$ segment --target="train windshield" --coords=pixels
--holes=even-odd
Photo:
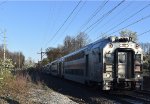
[[[125,63],[126,62],[126,58],[125,54],[119,54],[118,57],[118,62],[121,63]]]
[[[106,54],[105,56],[105,60],[107,64],[111,64],[113,61],[112,54]]]

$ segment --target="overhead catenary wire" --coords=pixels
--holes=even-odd
[[[118,32],[128,27],[140,22],[146,19],[150,18],[150,14],[146,16],[141,18],[136,21],[135,21],[130,24],[129,24],[126,26],[117,30],[113,32],[108,35],[107,36],[107,37],[113,34],[114,33]],[[138,35],[139,36],[140,36],[149,32],[150,32],[150,30],[146,31]],[[99,35],[98,37],[93,40],[96,40],[100,38],[100,37]]]
[[[102,16],[102,19],[105,15],[110,14],[118,7],[126,0],[123,0],[119,3],[113,8],[109,11],[103,15]],[[97,20],[99,21],[101,18],[99,19]],[[93,25],[95,23],[94,21]],[[88,35],[87,39],[89,37]],[[97,22],[97,21],[96,20],[96,22]],[[84,30],[84,32],[85,32],[85,31]]]
[[[141,9],[134,13],[130,16],[128,17],[124,20],[118,24],[111,28],[103,34],[106,34],[111,31],[125,22],[139,13],[150,6],[150,4],[149,4],[145,6]]]
[[[141,18],[136,21],[131,23],[132,24],[129,24],[126,26],[115,31],[109,34],[109,35],[113,35],[112,34],[124,29],[135,24],[140,22],[146,19],[150,18],[150,14],[146,16]]]
[[[80,0],[75,7],[71,12],[69,15],[58,29],[54,35],[52,37],[46,44],[45,46],[51,41],[55,38],[58,33],[66,23],[68,20],[72,15],[77,8],[80,4],[82,0]]]
[[[54,17],[52,16],[53,15],[53,12],[52,12],[53,10],[51,8],[49,9],[48,20],[46,21],[46,25],[48,25],[47,28],[49,27],[50,23],[49,23],[49,17]],[[47,34],[46,33],[47,31],[44,31],[43,39],[45,43],[45,40],[47,39]],[[52,12],[52,13],[51,12]],[[47,24],[48,23],[48,24]],[[42,45],[42,44],[41,44]],[[42,47],[42,46],[41,46]]]
[[[110,0],[105,1],[107,2],[103,1],[105,2],[98,6],[98,7],[93,13],[90,17],[91,18],[87,18],[89,19],[81,26],[80,32],[82,29],[83,28],[96,16],[104,7],[108,2]],[[78,11],[75,16],[76,18],[76,16],[83,7],[85,4],[87,0],[86,0],[83,5],[82,5]],[[79,33],[76,33],[77,36]],[[70,24],[73,20],[69,23]],[[69,24],[68,26],[70,26]],[[75,37],[74,38],[75,40]],[[57,41],[57,40],[56,39],[56,41]],[[56,43],[56,42],[55,41],[55,43]]]
[[[129,8],[132,4],[132,2],[129,2],[127,5],[118,12],[116,13],[118,14],[114,14],[116,15],[112,17],[107,21],[100,26],[102,27],[98,27],[101,29],[107,25],[108,25],[108,23],[115,19],[117,17],[122,13],[124,13],[125,9],[126,11],[128,7]],[[97,35],[99,33],[99,29],[97,29],[96,32]],[[112,20],[112,18],[113,18],[113,19]]]
[[[87,32],[88,33],[93,30],[96,26],[97,24],[98,26],[98,22],[99,23],[108,16],[117,8],[123,3],[126,1],[124,0],[123,0],[120,2],[114,7],[106,13],[101,16],[103,17],[100,18],[86,29],[84,32],[90,28],[92,29]],[[91,27],[95,25],[95,27],[91,28]]]
[[[122,28],[117,30],[117,31],[115,31],[110,34],[116,33],[114,33],[121,30],[127,28],[127,27],[131,26],[146,19],[149,18],[149,15],[142,18],[134,22],[132,22],[132,23]],[[150,6],[148,5],[141,9],[135,13],[134,13],[136,15],[137,12],[140,12],[143,11],[143,9],[145,9]],[[132,14],[130,17],[131,18],[132,15],[134,15]],[[124,20],[125,21],[126,19]],[[129,18],[129,17],[128,17]]]
[[[75,15],[66,27],[62,33],[63,34],[65,34],[66,31],[74,20],[81,10],[84,6],[86,4],[87,0],[84,1],[84,2],[79,9]],[[54,42],[56,43],[58,40],[58,39]]]
[[[78,31],[82,31],[82,28],[83,30],[86,26],[87,25],[88,25],[91,20],[100,12],[101,12],[101,11],[109,1],[110,0],[108,0],[105,2],[97,8],[94,12],[83,25],[82,25],[80,30]]]
[[[79,9],[75,15],[66,27],[63,32],[64,35],[65,32],[69,27],[76,17],[82,9],[86,3],[88,1],[86,0],[84,2]]]
[[[150,29],[146,31],[136,36],[140,36],[150,32]]]
[[[54,32],[54,29],[52,29],[53,28],[54,28],[57,20],[58,20],[59,14],[58,12],[60,12],[60,9],[62,6],[61,2],[58,6],[56,4],[55,5],[53,5],[56,8],[56,7],[59,7],[57,9],[55,9],[57,11],[54,13],[53,11],[54,11],[54,8],[52,7],[52,9],[50,8],[50,11],[49,12],[53,12],[49,14],[49,17],[52,17],[51,19],[52,19],[51,28],[52,31],[51,32],[53,33]],[[45,46],[47,45],[45,45],[47,41],[46,41],[46,39],[49,39],[47,38],[48,35],[46,35],[48,33],[48,30],[47,33],[45,33],[43,37],[45,37],[44,41],[43,42]],[[55,17],[55,14],[58,14],[58,16]],[[43,46],[43,44],[41,44],[42,46],[41,47]],[[50,26],[50,23],[48,27]],[[54,17],[55,17],[55,18]],[[47,22],[48,22],[48,21]]]
[[[1,5],[5,4],[8,0],[4,1],[3,0],[0,4]]]
[[[117,8],[123,3],[125,2],[125,0],[123,0],[114,7],[106,13],[102,15],[102,17],[95,21],[94,23],[89,26],[89,27],[87,27],[84,31],[85,33],[87,30],[89,30],[88,33],[91,31],[96,27],[96,25],[98,25],[98,23],[100,23],[103,19],[110,15]],[[89,28],[93,27],[92,29]],[[95,27],[92,26],[95,26]],[[89,29],[90,29],[90,30]]]

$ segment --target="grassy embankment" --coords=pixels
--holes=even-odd
[[[43,87],[43,84],[40,82],[39,82],[36,84],[30,83],[32,82],[30,76],[29,77],[28,73],[19,73],[14,75],[8,71],[4,71],[2,75],[2,73],[0,73],[0,104],[4,104],[6,102],[14,104],[25,104],[27,101],[28,103],[29,104],[33,102],[29,101],[29,93],[31,89],[32,88],[39,87],[37,88],[42,87]]]

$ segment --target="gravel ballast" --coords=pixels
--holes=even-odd
[[[30,98],[29,98],[33,103],[40,104],[77,104],[77,103],[71,100],[66,96],[57,92],[53,91],[49,89],[46,90],[42,89],[33,89],[29,92],[30,94]]]

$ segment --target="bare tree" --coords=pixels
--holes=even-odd
[[[83,47],[89,43],[89,40],[87,34],[86,34],[83,32],[80,33],[76,36],[75,37],[71,36],[66,36],[65,38],[62,46],[59,45],[57,48],[50,47],[46,49],[46,53],[47,57],[48,58],[50,62],[65,55],[74,51]]]
[[[137,32],[134,32],[130,30],[125,29],[127,30],[123,30],[120,32],[120,36],[124,37],[128,36],[126,37],[132,37],[133,41],[136,41],[134,42],[138,41],[137,34]]]
[[[79,33],[76,37],[76,45],[77,49],[79,49],[87,45],[89,41],[88,38],[87,34],[86,34],[83,32]]]
[[[63,53],[61,48],[59,47],[55,48],[51,47],[49,48],[47,48],[46,51],[47,58],[48,58],[50,62],[57,59],[58,58],[62,57]]]
[[[70,53],[73,49],[72,50],[73,46],[73,37],[69,36],[66,36],[64,40],[64,42],[63,49],[65,54],[66,54]]]
[[[64,49],[67,51],[64,53],[69,53],[81,48],[85,46],[90,42],[88,38],[87,34],[83,33],[85,32],[80,32],[77,36],[73,37],[69,36],[66,36],[64,40]]]
[[[24,64],[25,58],[25,57],[22,52],[10,52],[7,48],[6,51],[6,59],[12,59],[12,62],[16,69],[17,68],[20,66],[20,68],[22,68]],[[4,56],[3,51],[3,45],[0,45],[0,59],[4,60],[3,59]]]
[[[24,64],[24,68],[28,68],[36,66],[35,65],[35,64],[34,60],[30,57],[29,56],[27,60],[25,60]]]

